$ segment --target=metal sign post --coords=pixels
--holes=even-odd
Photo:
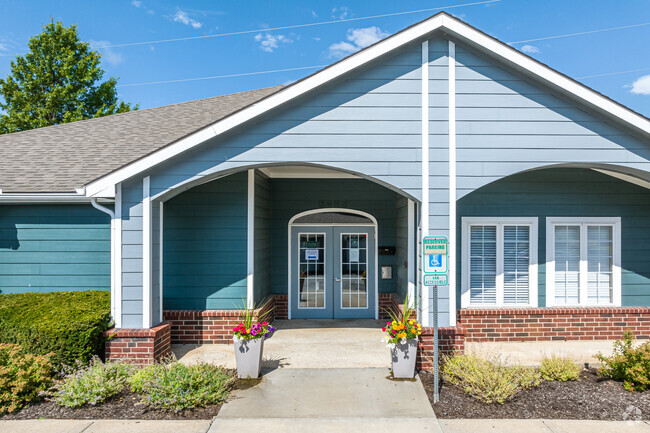
[[[437,303],[438,297],[438,286],[448,286],[447,264],[448,260],[447,248],[448,242],[446,236],[428,236],[423,238],[423,267],[424,271],[423,280],[423,285],[432,287],[433,293],[432,299],[433,315],[434,343],[434,403],[439,400],[439,364],[438,307]]]

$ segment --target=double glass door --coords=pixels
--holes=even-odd
[[[375,282],[376,274],[375,262],[374,227],[360,226],[292,226],[291,231],[291,262],[290,289],[292,318],[375,318]]]

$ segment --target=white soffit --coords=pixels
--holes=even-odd
[[[274,166],[261,168],[258,170],[270,178],[337,178],[335,179],[344,178],[342,179],[360,178],[359,176],[331,169],[307,166]]]
[[[650,189],[650,182],[641,179],[637,177],[622,173],[608,170],[598,169],[593,169],[593,170],[606,175],[628,182],[647,189]]]

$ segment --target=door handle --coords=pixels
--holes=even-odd
[[[339,282],[342,280],[339,278],[335,278],[335,282]]]

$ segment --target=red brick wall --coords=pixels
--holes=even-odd
[[[274,317],[275,319],[284,320],[288,319],[288,295],[274,295],[274,304],[275,302]]]
[[[164,320],[171,322],[171,344],[232,344],[232,330],[240,321],[241,312],[237,310],[167,310],[163,312]],[[269,298],[255,313],[256,318],[275,306],[275,298]],[[280,315],[274,308],[266,319],[271,322]]]
[[[488,341],[525,341],[574,340],[607,340],[620,338],[625,330],[631,330],[639,340],[650,338],[650,307],[609,307],[563,308],[553,308],[483,309],[461,309],[458,314],[458,324],[465,328],[467,341],[483,342]]]
[[[395,295],[391,293],[380,293],[378,301],[379,311],[379,318],[384,320],[389,318],[389,316],[385,310],[388,309],[395,311],[401,311],[401,306]]]
[[[465,331],[462,327],[438,327],[439,349],[439,354],[440,358],[445,355],[451,355],[454,353],[461,353],[464,351]],[[430,327],[422,328],[422,332],[418,346],[418,354],[416,364],[416,370],[433,371],[434,346],[434,328]]]
[[[109,338],[105,343],[105,356],[106,360],[123,360],[139,364],[150,364],[165,357],[170,353],[171,332],[171,323],[164,322],[159,325],[150,329],[111,329],[105,332],[105,337]]]

